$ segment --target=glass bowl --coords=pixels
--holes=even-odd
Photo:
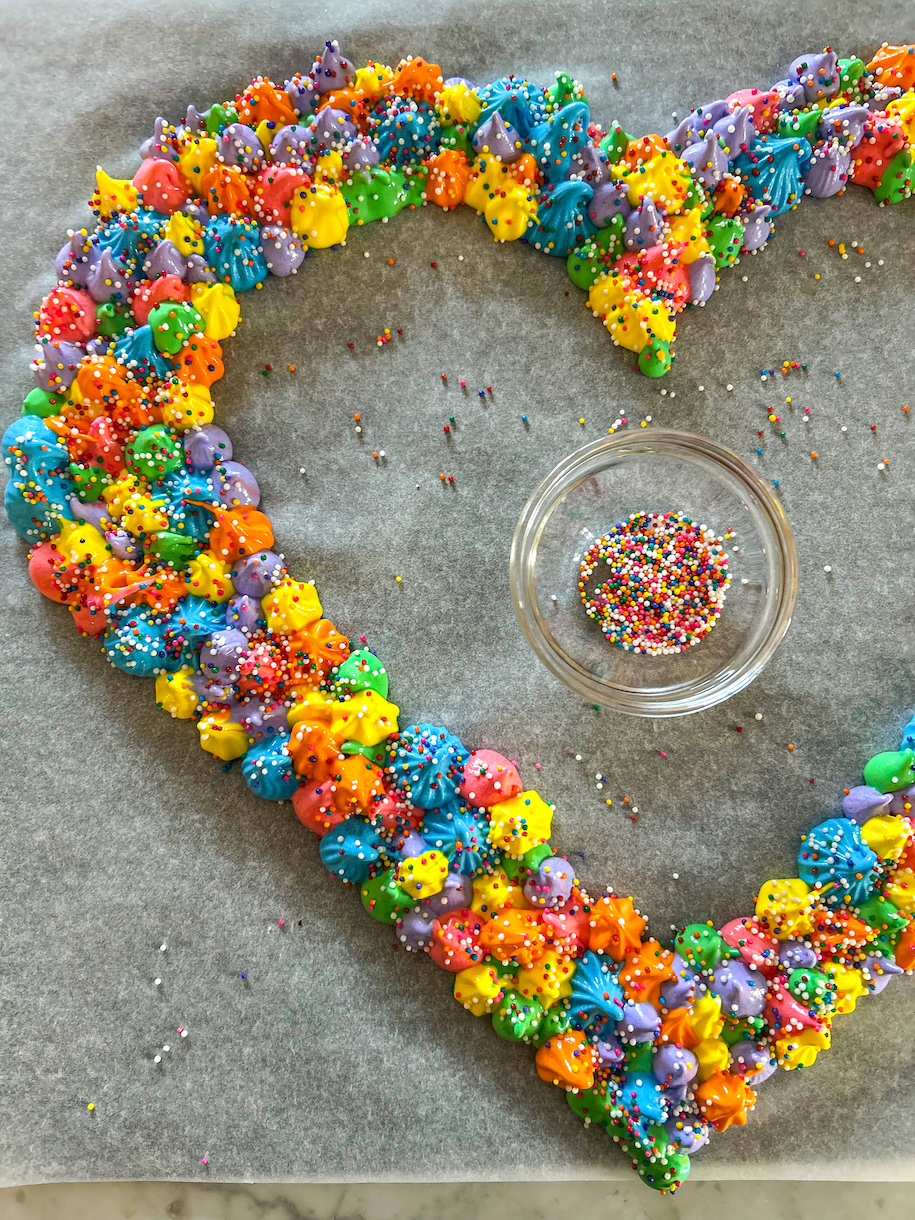
[[[721,445],[696,435],[659,429],[617,434],[588,444],[560,462],[534,491],[521,514],[511,546],[510,581],[515,608],[524,635],[544,664],[587,702],[630,715],[666,717],[694,713],[728,699],[754,680],[771,658],[790,625],[797,595],[798,565],[792,530],[780,502],[746,461]],[[580,559],[589,546],[616,524],[636,511],[680,511],[719,535],[735,531],[726,543],[731,581],[719,620],[703,640],[679,653],[658,656],[630,653],[605,639],[598,624],[587,617],[578,588]]]

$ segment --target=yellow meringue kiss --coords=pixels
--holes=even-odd
[[[192,684],[195,671],[186,666],[173,673],[162,673],[157,676],[155,684],[156,703],[170,714],[174,718],[187,719],[193,716],[199,701],[197,693]]]
[[[234,334],[241,317],[240,307],[230,284],[217,282],[194,284],[191,289],[191,302],[204,319],[206,337],[220,342]]]
[[[163,422],[183,432],[195,427],[200,427],[212,422],[215,414],[209,388],[203,384],[194,382],[186,383],[175,378],[164,385],[163,389],[157,396],[157,402],[162,413]]]
[[[760,889],[756,904],[756,915],[765,922],[770,933],[780,940],[786,940],[812,932],[810,888],[800,878],[774,879],[764,884]]]
[[[429,850],[420,855],[403,859],[395,871],[395,883],[417,900],[430,897],[442,890],[449,870],[449,863],[447,857],[439,851]]]
[[[242,726],[231,721],[231,714],[226,710],[204,715],[197,724],[201,747],[208,752],[215,755],[223,761],[228,762],[240,757],[247,752],[249,745],[247,733]]]
[[[322,607],[314,584],[299,582],[287,578],[261,600],[269,629],[282,634],[288,634],[305,628],[322,617]]]
[[[341,243],[345,240],[349,225],[349,216],[344,197],[333,183],[320,182],[296,191],[293,197],[290,215],[290,223],[294,232],[303,238],[308,247],[319,249],[326,248]]]
[[[138,192],[129,179],[121,180],[115,179],[109,175],[99,166],[97,169],[96,178],[99,202],[99,212],[102,219],[108,219],[120,212],[135,212],[138,204]]]
[[[234,594],[234,587],[231,580],[231,563],[218,557],[210,551],[202,551],[188,563],[186,578],[190,594],[218,603],[228,602]]]
[[[484,211],[485,220],[496,241],[503,242],[516,240],[524,235],[531,221],[536,219],[536,203],[526,189],[519,185],[496,193],[486,204]]]
[[[534,791],[523,792],[492,808],[489,838],[492,845],[512,856],[520,857],[532,848],[549,839],[553,813],[552,808]]]

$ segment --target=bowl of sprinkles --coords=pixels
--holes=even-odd
[[[579,567],[579,589],[586,614],[597,623],[607,640],[626,650],[651,656],[675,654],[700,643],[718,621],[730,582],[724,536],[716,536],[703,524],[697,524],[681,512],[636,512],[617,524],[588,548]]]
[[[752,683],[771,658],[789,627],[796,599],[799,567],[791,528],[778,498],[745,461],[725,447],[697,435],[649,428],[636,435],[615,434],[585,446],[560,462],[537,487],[521,514],[513,540],[510,572],[513,601],[522,630],[540,660],[575,692],[595,706],[650,718],[689,714],[720,703]]]

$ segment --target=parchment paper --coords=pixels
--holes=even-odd
[[[554,843],[581,858],[583,880],[634,894],[658,936],[678,922],[744,914],[764,878],[792,874],[800,832],[830,814],[871,753],[894,745],[912,707],[912,425],[901,410],[911,397],[913,204],[879,210],[866,190],[782,217],[773,245],[726,276],[710,307],[681,319],[676,370],[660,384],[641,377],[587,311],[559,261],[493,242],[468,209],[447,216],[432,207],[353,234],[345,252],[315,256],[295,279],[250,295],[214,399],[240,459],[251,464],[294,574],[317,580],[328,614],[350,635],[365,633],[390,670],[403,717],[446,724],[468,744],[500,747],[559,809]],[[530,1050],[506,1045],[452,1001],[447,974],[393,949],[391,932],[366,918],[355,896],[330,880],[289,807],[262,802],[200,751],[194,729],[156,710],[151,685],[116,672],[25,579],[23,543],[1,529],[3,792],[0,905],[0,1176],[5,1183],[77,1178],[521,1179],[619,1176],[629,1171],[602,1131],[586,1131],[558,1092],[536,1081]],[[512,71],[548,84],[561,67],[585,83],[595,117],[640,133],[673,127],[671,112],[781,76],[794,55],[833,43],[843,55],[913,38],[911,6],[901,3],[507,3],[148,3],[4,4],[1,191],[3,423],[29,390],[30,314],[52,282],[52,260],[68,228],[86,223],[95,164],[129,175],[154,120],[231,96],[260,71],[281,81],[335,35],[356,64],[418,53],[480,83]],[[528,493],[561,456],[605,432],[619,414],[707,434],[751,458],[778,487],[795,529],[803,573],[796,621],[766,673],[735,701],[691,718],[654,723],[601,714],[583,706],[534,660],[509,604],[508,557],[512,529]],[[835,1024],[834,1049],[812,1069],[770,1080],[745,1131],[720,1137],[694,1159],[696,1176],[908,1177],[913,1169],[912,982],[903,979]],[[809,373],[761,385],[759,369],[806,362]],[[827,237],[866,249],[842,262]],[[765,420],[771,404],[785,417],[783,441]]]

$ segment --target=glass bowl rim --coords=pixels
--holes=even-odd
[[[512,541],[509,576],[514,609],[525,638],[548,669],[587,702],[630,715],[655,718],[690,714],[718,704],[740,692],[756,678],[774,654],[790,625],[796,602],[799,574],[794,535],[782,504],[759,475],[743,458],[719,443],[693,433],[650,427],[635,432],[622,432],[590,442],[563,458],[536,487],[521,512]],[[764,604],[775,603],[771,626],[754,651],[734,670],[726,666],[670,694],[671,688],[640,690],[600,679],[561,651],[542,628],[536,600],[534,567],[540,536],[547,519],[562,497],[606,466],[608,458],[648,452],[682,459],[700,457],[725,470],[743,489],[771,534],[776,572],[776,581],[770,582]]]

